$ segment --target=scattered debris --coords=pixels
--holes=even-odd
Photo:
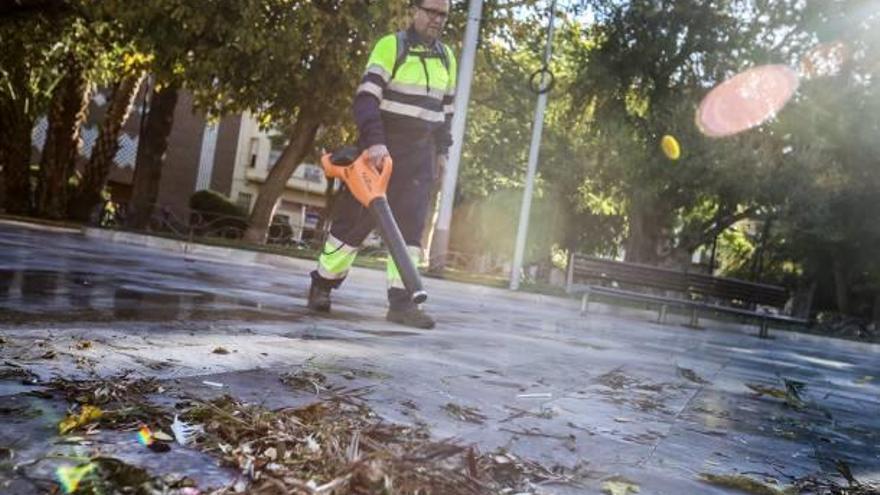
[[[619,367],[596,378],[597,382],[605,388],[599,389],[598,393],[604,396],[611,402],[618,405],[625,405],[633,407],[643,412],[658,412],[671,415],[675,413],[665,403],[684,388],[681,384],[662,382],[653,382],[648,379],[631,377],[623,373]]]
[[[18,379],[24,384],[31,385],[39,383],[39,378],[36,374],[20,365],[9,361],[5,361],[4,364],[7,368],[0,369],[0,380],[9,379]]]
[[[801,395],[801,391],[806,388],[806,383],[800,381],[782,378],[783,382],[785,386],[787,394],[795,399],[800,402],[803,402]]]
[[[448,403],[442,408],[446,411],[453,417],[459,420],[479,424],[483,424],[487,417],[479,412],[479,409],[472,407],[462,406],[452,403]]]
[[[194,439],[196,435],[204,433],[203,426],[193,425],[180,421],[179,416],[175,414],[173,423],[171,425],[171,429],[174,436],[174,439],[179,445],[184,446],[191,442]]]
[[[870,375],[866,375],[854,381],[855,384],[862,385],[867,384],[873,381],[874,377]]]
[[[152,475],[142,468],[128,464],[118,459],[107,457],[95,457],[84,463],[74,466],[62,466],[57,469],[56,476],[65,493],[99,494],[104,493],[134,493],[143,494],[162,493],[183,495],[200,493],[192,488],[196,486],[194,481],[186,477],[177,479],[171,477],[161,478]]]
[[[566,448],[571,452],[575,452],[577,447],[577,437],[573,434],[559,434],[545,433],[535,426],[527,429],[516,430],[502,427],[498,430],[513,434],[516,437],[523,436],[549,438],[559,440],[561,440]]]
[[[289,493],[299,495],[358,493],[431,493],[474,495],[508,493],[535,494],[535,486],[541,482],[572,483],[574,479],[561,468],[549,469],[520,459],[504,451],[480,455],[475,449],[446,441],[432,441],[426,428],[386,424],[363,404],[341,396],[304,407],[273,410],[237,401],[229,396],[198,404],[184,414],[187,420],[204,425],[205,434],[194,444],[220,457],[243,473],[238,484],[221,493],[242,492],[257,494]]]
[[[746,387],[755,392],[757,398],[765,395],[784,400],[790,406],[796,409],[802,409],[805,405],[801,399],[799,394],[803,384],[798,388],[794,385],[790,385],[787,381],[785,389],[758,384],[746,383]],[[801,382],[793,382],[799,384]]]
[[[227,349],[221,346],[217,346],[219,347],[214,348],[212,352],[212,353],[216,354],[225,355],[231,353]]]
[[[138,379],[130,378],[128,373],[119,375],[101,379],[74,381],[57,378],[48,384],[51,390],[62,393],[67,401],[80,405],[84,410],[86,406],[101,410],[99,421],[100,425],[125,429],[136,429],[145,424],[167,424],[171,420],[165,410],[147,400],[147,395],[161,393],[166,390],[154,378]]]
[[[89,371],[94,370],[95,366],[98,362],[94,359],[90,358],[86,356],[76,356],[75,361],[75,365],[78,369],[89,370]]]
[[[722,475],[707,473],[700,473],[700,479],[705,482],[715,485],[738,490],[755,495],[791,495],[798,493],[794,487],[790,487],[786,489],[781,489],[777,487],[745,475],[736,474],[732,475]]]
[[[540,410],[536,412],[537,411],[528,410],[507,405],[504,405],[505,409],[512,411],[514,413],[498,422],[503,423],[508,422],[523,417],[532,417],[542,419],[551,419],[559,415],[558,409],[551,407],[546,407],[542,406]]]
[[[413,410],[418,411],[419,409],[418,405],[412,400],[408,399],[400,402],[401,405],[409,409]]]
[[[601,484],[601,489],[604,494],[613,495],[626,495],[639,493],[640,489],[639,485],[623,477],[617,476],[608,479]]]
[[[75,350],[85,350],[89,349],[93,347],[93,343],[91,341],[87,340],[79,340],[81,341],[77,341],[74,345]]]
[[[628,376],[621,371],[621,368],[617,368],[598,377],[595,380],[600,384],[615,390],[619,390],[637,384],[638,380]]]
[[[304,368],[291,373],[285,373],[280,376],[282,383],[297,389],[314,389],[314,393],[317,395],[330,389],[326,376],[319,372]]]
[[[809,476],[797,480],[793,482],[792,486],[799,490],[795,493],[826,495],[880,495],[880,484],[870,483],[864,483],[855,479],[847,480],[848,486],[842,486],[832,480],[825,478],[821,479],[814,476]]]
[[[710,384],[711,382],[703,378],[691,369],[676,366],[678,375],[687,380],[700,385]]]

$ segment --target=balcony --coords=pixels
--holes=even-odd
[[[293,175],[287,182],[285,186],[287,189],[317,194],[323,196],[326,190],[327,180],[324,175],[323,171],[319,166],[311,164],[301,164],[295,171]],[[247,181],[260,184],[264,183],[268,174],[267,170],[259,168],[245,168],[245,177]]]

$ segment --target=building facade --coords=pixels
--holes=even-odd
[[[275,132],[263,130],[249,113],[227,116],[217,122],[208,121],[203,113],[194,110],[192,95],[181,90],[176,108],[161,177],[157,205],[170,211],[179,218],[189,218],[189,198],[194,192],[209,189],[227,196],[250,213],[259,191],[286,144],[285,137]],[[276,204],[275,220],[288,222],[296,238],[309,237],[326,202],[327,181],[319,164],[303,163],[297,168]],[[143,87],[119,137],[119,146],[107,184],[114,202],[125,204],[130,200],[143,112],[147,106]],[[80,165],[84,165],[91,153],[109,101],[104,93],[98,92],[91,99],[87,120],[81,131]],[[47,122],[44,117],[37,122],[33,132],[34,154],[38,162],[46,137]]]

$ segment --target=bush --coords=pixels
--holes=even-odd
[[[209,190],[196,191],[190,198],[189,206],[193,211],[190,222],[198,235],[217,235],[230,238],[240,238],[247,227],[247,212],[225,196],[217,192]]]

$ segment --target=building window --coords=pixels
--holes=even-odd
[[[250,209],[251,203],[253,196],[252,194],[243,192],[238,192],[237,205],[250,214]]]
[[[309,164],[307,165],[303,165],[304,169],[303,174],[304,179],[309,182],[317,183],[321,183],[324,173],[322,169],[314,165]]]
[[[256,162],[259,150],[259,138],[251,138],[249,148],[249,158],[248,164],[249,168],[256,168]]]

